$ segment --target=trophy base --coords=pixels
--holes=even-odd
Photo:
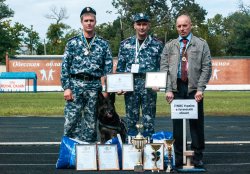
[[[191,169],[196,168],[192,165],[185,165],[181,167],[184,169]]]
[[[143,165],[137,165],[135,166],[134,167],[134,172],[144,172]]]
[[[167,168],[166,171],[166,173],[170,173],[174,172],[173,168]]]
[[[160,170],[158,169],[160,168],[154,168],[150,171],[154,172],[158,172],[158,174]]]

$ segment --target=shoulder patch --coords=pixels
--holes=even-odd
[[[96,35],[96,39],[102,41],[102,42],[106,42],[108,45],[110,41],[106,39],[105,40],[102,36]]]
[[[162,44],[164,43],[160,40],[160,39],[156,37],[152,37],[154,40]]]
[[[132,36],[130,37],[129,37],[123,40],[122,42],[125,42],[132,39],[134,37]]]
[[[77,36],[74,36],[67,40],[70,41],[77,38],[78,37],[80,36],[76,35]]]
[[[120,44],[122,44],[126,42],[129,42],[130,41],[132,37],[129,37],[127,38],[123,40],[122,40]]]
[[[95,37],[99,39],[107,41],[103,38],[103,37],[99,35],[95,35]]]

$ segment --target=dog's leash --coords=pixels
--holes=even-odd
[[[100,122],[99,123],[100,125],[107,128],[119,131],[121,131],[121,128],[117,126],[112,126],[104,124]]]

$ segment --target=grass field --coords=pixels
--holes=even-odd
[[[37,93],[0,93],[0,116],[63,116],[64,105],[65,103],[62,92],[39,92]],[[225,92],[217,91],[206,91],[205,96],[204,109],[205,107],[205,115],[219,116],[230,115],[234,116],[241,115],[250,116],[250,91],[229,91]],[[170,116],[170,108],[168,103],[166,102],[164,93],[158,93],[157,106],[157,116]],[[124,116],[124,96],[116,96],[116,108],[120,116]]]

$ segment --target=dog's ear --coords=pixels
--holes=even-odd
[[[100,93],[99,91],[98,96],[98,101],[99,105],[102,105],[103,104],[105,99],[101,91]]]

